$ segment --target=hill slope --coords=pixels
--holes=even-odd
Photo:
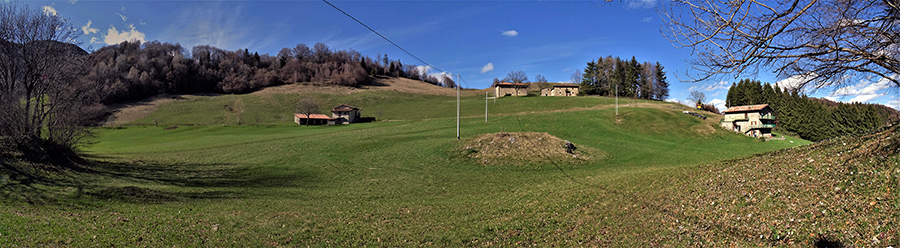
[[[726,161],[700,170],[690,170],[679,186],[660,207],[668,221],[663,220],[680,240],[693,240],[701,243],[706,239],[715,240],[721,244],[730,243],[739,246],[772,245],[835,246],[887,247],[900,245],[900,199],[897,192],[900,188],[900,142],[899,135],[894,127],[888,130],[869,134],[847,136],[822,142],[809,146],[767,153],[747,159]],[[681,220],[679,225],[672,220]]]
[[[660,228],[634,216],[644,208],[634,208],[636,196],[658,193],[659,179],[673,170],[799,145],[803,140],[763,142],[716,128],[715,118],[704,120],[680,113],[685,107],[668,103],[622,100],[618,117],[611,98],[506,97],[488,103],[492,115],[484,122],[484,100],[478,96],[464,98],[461,137],[500,132],[541,132],[573,142],[583,151],[597,151],[597,159],[575,164],[539,160],[514,166],[481,164],[462,153],[455,135],[453,97],[417,95],[399,92],[368,91],[346,95],[308,94],[328,102],[356,101],[365,108],[378,107],[385,116],[402,120],[328,127],[280,126],[223,126],[219,124],[170,128],[150,126],[100,129],[98,142],[84,149],[91,163],[54,183],[28,183],[12,178],[0,187],[4,199],[0,207],[0,242],[29,246],[134,245],[167,246],[192,242],[222,247],[234,243],[279,246],[332,245],[344,246],[587,245],[644,245]],[[202,96],[162,105],[149,118],[207,121],[223,112],[204,114],[203,109],[214,111],[233,96]],[[276,108],[279,101],[296,95],[274,94],[268,96],[242,95],[248,111]],[[624,237],[615,230],[630,231]]]
[[[237,120],[230,120],[234,123],[227,123],[222,106],[232,104],[235,99],[241,98],[247,106],[247,123],[269,125],[280,125],[282,121],[281,115],[291,116],[295,101],[301,98],[308,97],[319,99],[322,105],[321,112],[326,113],[335,105],[347,103],[370,110],[369,116],[375,116],[376,110],[365,104],[371,102],[379,103],[389,97],[396,98],[402,94],[402,98],[393,102],[413,102],[433,96],[441,96],[445,99],[456,96],[456,90],[442,87],[415,80],[391,77],[378,77],[371,84],[358,87],[352,87],[331,85],[291,84],[266,88],[250,94],[233,96],[214,94],[192,95],[160,95],[139,101],[111,105],[112,113],[103,126],[119,126],[133,124],[154,125],[153,119],[164,125],[190,125],[237,124]],[[190,118],[172,120],[171,115],[184,110],[193,110],[200,113],[189,113],[183,116]],[[461,95],[469,97],[481,95],[483,91],[466,89],[461,91]],[[154,113],[165,103],[178,110],[166,110],[159,113]]]

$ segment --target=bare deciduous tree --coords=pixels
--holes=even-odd
[[[541,75],[537,75],[535,78],[535,84],[534,84],[537,88],[539,92],[545,89],[549,89],[550,87],[550,85],[546,79]]]
[[[307,116],[306,125],[309,126],[310,114],[317,114],[319,110],[319,106],[318,102],[311,98],[304,98],[297,101],[295,108],[297,113],[304,114]]]
[[[513,84],[513,88],[515,89],[516,96],[518,96],[518,93],[521,88],[525,88],[523,83],[528,80],[528,78],[525,72],[520,70],[515,70],[517,71],[510,71],[507,75],[502,81],[514,83]]]
[[[849,78],[865,75],[876,75],[891,82],[896,86],[900,86],[897,75],[900,71],[900,3],[893,1],[864,0],[860,1],[839,0],[805,1],[796,0],[774,1],[745,1],[711,0],[698,1],[676,0],[661,14],[666,23],[663,33],[675,46],[692,48],[697,56],[691,63],[699,73],[691,77],[693,81],[704,80],[714,76],[754,74],[761,70],[773,70],[782,78],[793,77],[801,81],[801,87],[811,83],[816,87],[835,86],[849,83]]]
[[[15,3],[0,4],[0,136],[8,137],[19,144],[27,144],[39,140],[48,140],[57,145],[74,146],[87,131],[84,127],[89,119],[97,116],[93,113],[96,93],[87,82],[79,79],[88,70],[83,66],[85,52],[73,44],[80,35],[68,19]]]
[[[706,100],[705,95],[703,92],[697,91],[695,90],[691,92],[690,95],[688,99],[689,100],[699,106],[700,105]]]
[[[458,85],[447,75],[442,75],[441,78],[441,83],[444,87],[451,88],[456,88]]]

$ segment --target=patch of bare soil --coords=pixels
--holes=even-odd
[[[512,164],[521,165],[539,163],[562,164],[577,164],[600,158],[598,151],[572,143],[574,150],[567,149],[567,141],[546,133],[528,132],[519,132],[517,133],[494,133],[478,135],[467,139],[461,148],[466,156],[484,165],[503,165]]]
[[[151,97],[143,100],[125,103],[115,104],[108,106],[112,111],[112,114],[107,118],[103,125],[104,126],[120,126],[130,122],[144,118],[157,110],[158,106],[167,103],[184,100],[186,96],[161,94],[157,96]]]
[[[263,89],[249,94],[251,95],[262,96],[268,96],[274,94],[297,94],[320,93],[334,95],[347,95],[364,90],[365,89],[352,87],[331,85],[322,85],[307,83],[297,83],[295,84],[291,84],[269,87]]]
[[[431,95],[456,96],[457,93],[455,88],[448,88],[430,84],[421,81],[404,78],[380,78],[375,80],[375,82],[369,85],[364,86],[364,88],[369,89],[392,91],[398,91],[408,93]],[[464,96],[482,94],[484,94],[484,90],[463,90],[459,93]]]
[[[407,93],[430,95],[454,96],[457,94],[455,89],[451,88],[447,88],[415,80],[404,78],[392,78],[378,77],[371,83],[357,87],[353,87],[305,83],[291,84],[265,88],[250,95],[267,96],[273,94],[295,94],[318,93],[337,95],[345,95],[367,90],[397,91]],[[470,90],[462,90],[460,94],[464,96],[484,94],[484,90]]]

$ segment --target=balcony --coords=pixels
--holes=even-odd
[[[770,128],[774,128],[777,126],[774,124],[758,124],[756,125],[749,125],[749,128],[752,129],[757,129]]]
[[[760,120],[774,120],[776,119],[775,116],[771,115],[764,115],[759,117]]]

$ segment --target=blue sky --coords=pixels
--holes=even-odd
[[[686,99],[692,89],[704,92],[708,100],[723,108],[728,85],[739,80],[732,77],[720,78],[697,83],[685,83],[678,81],[690,70],[691,49],[677,49],[659,33],[662,22],[656,8],[665,1],[649,0],[625,0],[596,6],[597,0],[569,1],[329,1],[424,61],[443,71],[463,78],[462,86],[470,88],[487,88],[494,78],[503,78],[510,71],[523,70],[531,80],[539,73],[552,82],[567,82],[574,71],[582,71],[587,62],[609,55],[641,61],[660,62],[666,69],[671,85],[670,100],[679,101]],[[82,31],[83,47],[93,49],[131,39],[177,43],[188,49],[196,45],[211,45],[228,50],[244,49],[274,56],[281,48],[303,43],[311,46],[320,41],[335,50],[353,49],[373,58],[382,53],[407,64],[424,65],[322,1],[116,1],[64,0],[24,2],[29,5],[71,20],[74,26]],[[900,109],[898,93],[877,79],[863,79],[845,88],[810,91],[810,95],[841,101],[858,101],[880,103]],[[745,76],[771,83],[780,81],[771,75]],[[791,79],[779,82],[788,85]]]

